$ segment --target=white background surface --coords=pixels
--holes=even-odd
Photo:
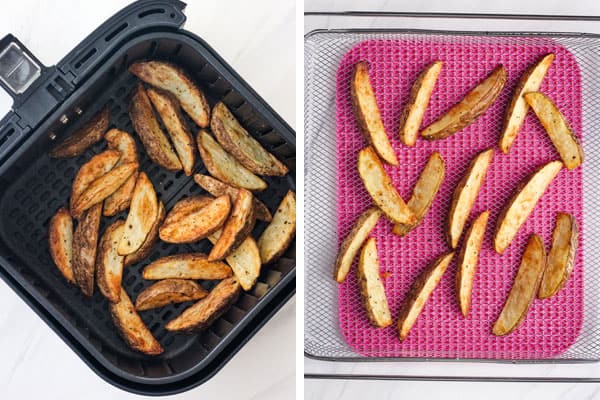
[[[246,1],[242,0],[207,0],[203,1],[189,1],[185,13],[188,18],[185,28],[204,38],[291,125],[295,126],[295,56],[294,45],[295,7],[293,1],[273,0]],[[98,377],[4,283],[0,282],[0,399],[60,399],[65,400],[76,399],[97,400],[140,398],[110,386]],[[291,300],[214,378],[198,388],[173,398],[190,399],[289,399],[294,397],[295,300]],[[65,0],[51,1],[22,0],[2,3],[0,18],[0,36],[13,32],[45,65],[53,65],[101,23],[129,2],[122,0],[85,1]],[[11,105],[11,98],[2,92],[0,96],[0,114],[7,112]]]

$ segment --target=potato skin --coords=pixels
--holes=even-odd
[[[108,106],[105,106],[97,113],[85,124],[75,132],[58,144],[49,152],[49,156],[55,158],[67,158],[79,156],[85,152],[88,148],[101,140],[109,125],[110,117]]]
[[[75,283],[75,279],[73,273],[73,221],[71,215],[65,207],[61,207],[54,215],[49,222],[49,248],[51,256],[56,266],[68,282]]]
[[[100,202],[84,212],[75,231],[73,241],[73,270],[76,283],[81,289],[82,293],[88,297],[93,296],[94,284],[94,273],[100,222],[102,211],[102,204]]]
[[[135,307],[137,311],[143,311],[156,308],[163,307],[169,304],[198,300],[207,296],[208,292],[192,280],[176,279],[166,279],[157,282],[143,290],[138,296],[135,303]]]
[[[158,214],[157,218],[151,228],[146,238],[138,250],[131,254],[125,256],[124,261],[124,266],[128,266],[139,262],[149,257],[155,245],[158,240],[158,234],[159,228],[163,222],[165,218],[166,213],[164,205],[162,201],[159,202]]]

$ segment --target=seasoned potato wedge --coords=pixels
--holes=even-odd
[[[165,218],[166,212],[163,202],[159,200],[158,214],[146,238],[141,246],[134,253],[126,255],[124,259],[124,266],[129,266],[137,263],[149,257],[159,237],[158,232]]]
[[[494,149],[488,149],[478,154],[471,162],[465,174],[457,186],[454,192],[447,221],[447,229],[446,233],[447,241],[450,247],[456,248],[471,210],[477,198],[480,189],[486,176],[488,168],[494,155]]]
[[[271,222],[263,232],[258,241],[261,258],[263,264],[268,264],[273,262],[283,255],[295,236],[296,224],[296,200],[294,191],[289,190],[282,200]]]
[[[230,255],[226,257],[227,264],[231,267],[233,273],[237,278],[240,284],[245,291],[251,290],[260,274],[261,268],[261,259],[259,249],[255,240],[249,235]],[[221,234],[221,230],[220,230],[207,237],[213,244],[217,242]]]
[[[368,64],[364,61],[360,61],[355,65],[351,83],[351,96],[354,113],[359,126],[366,140],[374,149],[378,155],[382,159],[387,163],[393,165],[398,165],[398,161],[390,142],[381,118],[380,112],[370,80],[368,73]]]
[[[217,319],[225,313],[237,300],[240,293],[240,286],[235,277],[231,277],[222,281],[213,288],[207,296],[188,308],[180,315],[171,321],[166,325],[166,329],[170,331],[191,333],[189,332],[199,331],[208,327]]]
[[[416,217],[416,221],[412,224],[395,224],[393,228],[393,233],[401,237],[404,236],[421,223],[432,204],[445,176],[445,162],[439,153],[436,151],[431,155],[414,187],[412,195],[407,204],[409,208]]]
[[[73,237],[73,270],[75,281],[80,288],[83,294],[89,297],[93,296],[94,284],[94,272],[97,249],[100,222],[102,211],[102,204],[98,203],[87,210],[83,213],[75,230]]]
[[[175,223],[179,221],[183,218],[194,212],[196,212],[205,207],[215,199],[209,196],[199,195],[193,195],[195,196],[186,197],[182,199],[175,203],[165,218],[164,225]]]
[[[149,355],[156,355],[161,354],[164,350],[158,341],[154,337],[148,328],[147,328],[139,315],[125,290],[122,287],[118,303],[110,303],[109,308],[113,321],[126,343],[133,349]]]
[[[563,288],[573,271],[578,243],[578,236],[579,232],[576,220],[572,215],[565,213],[558,213],[557,219],[553,234],[551,247],[547,259],[547,264],[538,293],[538,298],[543,299],[551,297]]]
[[[371,147],[366,147],[359,152],[357,165],[360,177],[367,191],[375,203],[390,220],[394,223],[412,224],[416,222],[416,217],[398,193],[391,180],[384,169],[382,164],[375,152]]]
[[[155,283],[142,291],[138,296],[136,300],[135,307],[137,311],[143,311],[151,309],[163,307],[170,304],[198,300],[207,296],[208,292],[194,281],[182,279],[166,279]]]
[[[521,227],[535,207],[538,201],[544,193],[550,184],[563,167],[562,161],[553,161],[544,165],[527,178],[520,184],[512,198],[508,202],[501,213],[498,218],[494,240],[494,248],[500,255],[508,247]]]
[[[563,162],[567,169],[571,170],[582,164],[584,158],[583,149],[575,134],[560,111],[552,101],[545,95],[539,92],[533,92],[524,94],[524,98],[534,111],[560,155]]]
[[[538,91],[548,70],[556,56],[552,53],[546,55],[535,64],[526,70],[520,79],[516,87],[510,104],[507,109],[502,132],[499,144],[500,149],[507,155],[513,143],[517,136],[529,109],[529,105],[523,96],[525,93]]]
[[[228,256],[250,234],[255,224],[253,201],[253,197],[252,193],[244,189],[240,189],[233,205],[230,215],[222,229],[222,232],[218,240],[211,250],[208,257],[209,261],[214,261],[221,260]]]
[[[532,234],[529,239],[526,247],[514,282],[502,311],[493,327],[493,334],[499,336],[506,335],[514,331],[522,322],[525,318],[537,291],[546,265],[546,253],[543,241],[538,235]]]
[[[221,261],[209,262],[207,256],[201,253],[188,253],[186,254],[179,254],[163,257],[153,262],[144,268],[142,275],[144,279],[153,280],[158,280],[175,278],[180,279],[196,279],[205,280],[224,279],[231,276],[232,272],[230,267]]]
[[[434,289],[436,288],[454,256],[453,252],[441,256],[434,260],[418,277],[413,284],[402,305],[399,315],[398,324],[399,339],[403,341],[408,335]]]
[[[121,156],[116,165],[118,166],[127,163],[139,163],[136,145],[133,137],[126,132],[115,129],[111,129],[106,133],[104,137],[108,144],[108,148],[114,150],[118,150]],[[137,176],[136,172],[129,177],[127,181],[104,201],[104,205],[103,216],[113,216],[125,210],[129,207]]]
[[[85,124],[75,132],[58,144],[49,152],[49,156],[55,158],[64,158],[75,157],[82,154],[91,146],[101,140],[109,125],[110,116],[108,107],[106,105]]]
[[[369,238],[366,242],[361,252],[359,260],[357,274],[361,289],[361,293],[364,305],[371,324],[377,327],[382,328],[389,326],[393,323],[389,309],[385,289],[381,280],[379,261],[377,251],[376,243],[374,238]]]
[[[71,216],[65,207],[61,207],[54,215],[49,222],[49,247],[51,256],[55,264],[63,276],[71,283],[75,283],[75,279],[73,273],[73,221]]]
[[[486,112],[488,108],[492,105],[505,85],[507,77],[504,67],[500,65],[492,71],[490,75],[475,87],[468,92],[463,99],[453,106],[444,114],[420,133],[423,138],[433,140],[446,138],[455,133],[463,129],[472,123],[480,116]]]
[[[120,240],[123,234],[124,220],[117,220],[108,227],[103,234],[98,247],[98,253],[96,259],[96,281],[101,293],[111,302],[118,302],[121,291],[121,285],[123,269],[124,257],[118,254],[117,249]]]

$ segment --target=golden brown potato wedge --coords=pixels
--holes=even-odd
[[[158,232],[165,218],[166,212],[163,202],[159,201],[158,215],[153,224],[151,229],[143,243],[134,253],[125,256],[124,261],[124,266],[129,266],[144,260],[149,257],[159,237]]]
[[[83,213],[75,230],[73,237],[73,270],[75,281],[80,288],[83,294],[89,297],[93,296],[94,284],[94,272],[97,249],[100,222],[102,211],[102,204],[98,203],[87,210]]]
[[[215,139],[206,131],[200,130],[197,136],[198,148],[203,162],[210,174],[218,179],[238,188],[243,188],[253,191],[261,191],[267,188],[267,183],[247,169],[234,158],[231,154],[227,153]]]
[[[430,157],[421,174],[413,190],[412,195],[407,204],[409,208],[417,218],[414,224],[395,224],[393,228],[393,233],[401,237],[404,236],[421,223],[432,204],[445,176],[445,162],[439,153],[436,150]]]
[[[98,247],[98,253],[96,259],[96,280],[99,290],[109,301],[114,303],[118,302],[121,291],[121,285],[123,269],[124,257],[118,254],[117,249],[120,240],[123,234],[124,220],[117,220],[106,228],[103,234]]]
[[[402,305],[399,315],[398,324],[399,339],[403,341],[408,335],[434,289],[436,288],[454,256],[453,252],[440,256],[427,266],[425,270],[420,274],[413,284]]]
[[[467,317],[470,308],[472,297],[472,289],[478,262],[480,250],[482,245],[489,216],[489,212],[487,209],[477,217],[465,235],[465,239],[461,250],[458,257],[456,282],[457,298],[459,306],[464,317]]]
[[[91,146],[101,140],[109,125],[110,116],[108,107],[105,106],[84,125],[56,146],[49,152],[49,156],[55,158],[64,158],[75,157],[82,154]]]
[[[282,200],[271,222],[263,232],[258,240],[258,244],[260,252],[262,263],[267,264],[272,263],[282,256],[294,238],[296,229],[296,202],[295,193],[290,189]]]
[[[371,147],[366,147],[359,152],[357,165],[360,177],[367,191],[375,203],[390,220],[394,223],[412,224],[416,222],[416,217],[398,193],[391,180],[384,169],[382,164],[375,152]]]
[[[209,196],[199,195],[195,195],[188,197],[184,198],[175,203],[165,218],[164,225],[175,223],[179,221],[183,218],[194,212],[196,212],[205,207],[215,199]]]
[[[389,326],[393,323],[389,309],[384,287],[380,275],[380,268],[375,239],[370,237],[364,245],[360,255],[357,273],[358,278],[361,289],[361,293],[364,305],[371,324],[379,328],[383,328]]]
[[[552,63],[555,57],[553,53],[549,53],[542,58],[535,64],[528,68],[521,77],[516,87],[510,104],[507,109],[502,132],[499,144],[500,149],[505,153],[508,154],[513,143],[517,136],[529,109],[529,105],[523,96],[525,93],[538,91],[546,74]]]
[[[404,109],[400,119],[400,127],[399,131],[401,141],[406,145],[411,147],[415,145],[424,115],[426,111],[432,93],[440,73],[443,65],[443,61],[434,61],[423,70],[418,76],[411,89],[409,100]]]
[[[525,318],[537,291],[546,265],[546,253],[543,241],[538,235],[532,234],[529,239],[522,258],[516,277],[505,304],[498,318],[493,327],[493,334],[499,336],[507,335],[515,330],[522,322]]]
[[[154,337],[148,328],[147,328],[139,315],[125,290],[121,287],[120,300],[116,303],[109,303],[110,312],[114,323],[126,343],[133,349],[149,355],[156,355],[161,354],[164,350],[158,341]]]
[[[478,154],[471,162],[465,174],[457,186],[454,192],[448,216],[446,236],[448,244],[452,248],[456,248],[463,230],[487,173],[488,168],[494,155],[494,149],[488,149]]]
[[[207,255],[200,253],[188,253],[186,254],[179,254],[163,257],[146,266],[143,271],[142,275],[144,279],[152,280],[173,279],[194,279],[205,280],[224,279],[232,275],[232,271],[230,267],[221,261],[209,262]]]
[[[121,156],[116,165],[118,166],[127,163],[133,162],[139,165],[139,161],[135,141],[132,136],[126,132],[115,129],[111,129],[106,133],[104,137],[108,144],[108,148],[114,150],[118,150]],[[137,173],[133,173],[125,183],[105,200],[103,214],[105,216],[113,216],[125,210],[129,207],[133,191],[137,177]]]
[[[544,193],[550,184],[563,167],[563,163],[559,161],[552,161],[541,167],[528,177],[520,184],[512,198],[508,202],[501,213],[498,218],[494,240],[494,248],[500,255],[508,247],[521,227],[535,207],[538,201]]]
[[[578,245],[578,236],[579,232],[576,220],[572,215],[565,213],[558,213],[557,219],[553,234],[551,247],[547,259],[547,264],[538,293],[538,298],[543,299],[551,297],[563,288],[572,273],[575,262],[575,257]]]
[[[167,91],[176,96],[184,110],[200,128],[208,128],[210,115],[210,107],[203,92],[200,89],[182,69],[172,64],[161,61],[148,61],[146,62],[136,62],[129,67],[129,71],[143,81],[151,85]]]
[[[379,157],[389,164],[394,165],[398,165],[398,161],[393,149],[381,118],[380,112],[370,80],[368,73],[368,66],[366,61],[360,61],[355,65],[351,83],[351,96],[354,113],[359,126],[367,142],[372,146]]]
[[[166,325],[166,329],[170,331],[188,333],[205,329],[221,316],[237,301],[240,291],[240,286],[235,277],[231,277],[222,281],[213,288],[207,296],[188,308],[180,315],[171,321]]]
[[[207,296],[208,292],[194,281],[182,279],[166,279],[155,283],[142,291],[138,296],[136,300],[135,307],[137,311],[143,311],[151,309],[158,308],[171,304],[197,300],[201,299]]]
[[[233,273],[237,278],[240,284],[245,291],[251,290],[260,274],[262,262],[261,261],[259,249],[255,240],[249,235],[230,255],[226,257],[227,264],[231,267]],[[213,244],[217,242],[221,234],[221,230],[220,230],[207,237]]]
[[[463,129],[472,123],[480,116],[486,112],[488,108],[492,105],[505,85],[507,77],[504,67],[500,65],[492,71],[490,75],[475,87],[468,92],[465,97],[453,106],[444,114],[420,133],[422,137],[430,140],[443,139]]]
[[[553,102],[545,95],[539,92],[533,92],[524,94],[524,98],[534,111],[561,157],[566,168],[570,170],[575,168],[581,165],[584,159],[583,149],[574,132],[570,127],[563,115]]]
[[[71,216],[65,207],[61,207],[54,215],[49,222],[49,247],[51,256],[55,264],[63,276],[71,283],[75,283],[73,272],[73,221]]]

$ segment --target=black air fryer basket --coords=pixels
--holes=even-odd
[[[63,339],[97,374],[112,384],[132,392],[154,395],[177,393],[201,384],[217,372],[295,292],[295,242],[274,265],[264,266],[256,285],[250,292],[243,292],[232,308],[206,331],[192,335],[171,334],[164,329],[165,324],[190,304],[177,304],[141,314],[144,321],[166,350],[158,357],[147,356],[128,349],[111,322],[107,302],[96,289],[92,299],[85,298],[76,287],[67,283],[53,264],[48,251],[47,230],[49,219],[60,206],[68,204],[72,180],[82,162],[104,149],[104,143],[97,144],[82,156],[70,159],[50,159],[47,154],[52,145],[78,128],[107,103],[111,113],[111,126],[134,133],[127,112],[129,95],[137,80],[126,69],[134,61],[145,59],[167,60],[182,66],[203,89],[212,105],[221,99],[251,134],[291,169],[287,177],[266,179],[270,187],[258,196],[273,212],[288,189],[295,189],[295,132],[200,38],[180,28],[186,19],[183,13],[184,3],[172,0],[147,0],[133,3],[104,23],[55,66],[45,68],[15,37],[9,35],[0,42],[0,83],[14,98],[13,108],[0,123],[0,275]],[[141,170],[146,172],[154,184],[158,195],[168,209],[180,198],[203,191],[184,173],[170,173],[151,163],[140,145]],[[141,279],[141,269],[149,262],[164,255],[194,251],[208,252],[209,244],[203,241],[196,244],[175,246],[159,242],[149,260],[124,269],[123,286],[133,299],[152,282]],[[256,238],[265,227],[265,223],[258,223],[253,233]],[[207,173],[201,162],[196,166],[196,172]],[[115,218],[103,221],[102,229]]]

